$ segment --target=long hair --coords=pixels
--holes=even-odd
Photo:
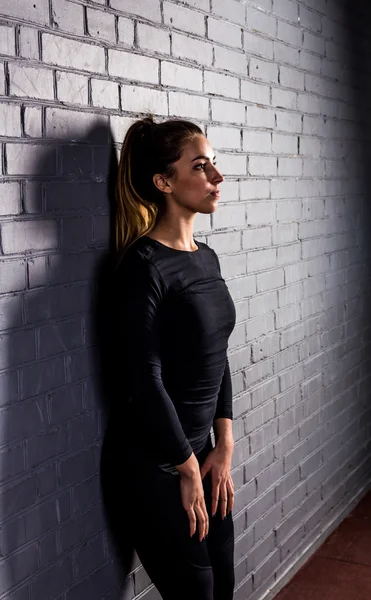
[[[166,177],[174,176],[175,170],[174,163],[181,158],[185,143],[197,134],[203,134],[201,128],[189,121],[177,119],[171,120],[156,124],[151,114],[132,124],[126,134],[121,151],[115,193],[116,206],[115,227],[116,248],[120,253],[125,251],[136,239],[150,232],[164,207],[164,198],[162,193],[155,185],[153,181],[153,175],[158,173]]]

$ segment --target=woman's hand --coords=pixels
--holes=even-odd
[[[208,535],[209,521],[205,503],[203,486],[198,461],[193,453],[190,458],[184,463],[176,467],[180,474],[180,486],[182,502],[183,506],[187,513],[190,525],[190,536],[194,536],[198,523],[199,539],[201,541]]]
[[[219,504],[222,519],[232,510],[234,503],[234,484],[230,473],[233,447],[227,446],[217,446],[208,454],[201,468],[201,478],[203,479],[209,471],[211,475],[212,487],[212,505],[211,509],[213,517],[215,515]]]

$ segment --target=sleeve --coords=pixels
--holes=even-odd
[[[214,420],[220,418],[226,418],[233,419],[233,409],[232,411],[233,397],[231,376],[229,362],[227,355],[226,360],[225,369],[223,375],[221,385],[218,396],[216,412],[215,415]],[[214,255],[219,273],[221,274],[220,262],[218,256],[214,250],[212,250]]]
[[[182,464],[191,456],[192,450],[183,430],[173,403],[166,390],[162,380],[160,350],[160,317],[161,305],[166,292],[166,287],[155,265],[145,258],[138,255],[130,263],[123,276],[120,287],[124,287],[120,301],[120,322],[126,366],[128,391],[135,406],[135,413],[140,415],[140,426],[150,443],[156,445],[164,459],[173,465]]]
[[[224,373],[222,379],[221,385],[218,396],[216,412],[213,420],[220,418],[224,418],[233,419],[232,400],[233,402],[232,386],[229,362],[227,356],[226,363]]]

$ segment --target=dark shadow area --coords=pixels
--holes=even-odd
[[[367,453],[371,452],[371,401],[370,396],[371,374],[371,320],[369,307],[371,302],[371,34],[369,25],[371,17],[371,3],[367,0],[360,0],[356,3],[349,0],[344,0],[343,4],[346,11],[346,19],[349,34],[348,45],[351,81],[356,109],[359,155],[357,155],[359,166],[359,193],[361,193],[362,201],[358,224],[359,230],[359,246],[362,250],[364,262],[361,272],[362,282],[363,309],[361,323],[361,337],[362,357],[360,391],[364,413],[361,417],[361,429],[366,430],[366,445]]]
[[[123,580],[128,573],[117,568],[112,559],[114,536],[107,533],[107,524],[112,522],[109,512],[104,515],[99,475],[102,437],[114,388],[115,350],[106,316],[111,316],[110,282],[113,256],[111,240],[113,186],[117,170],[117,160],[107,118],[82,134],[69,132],[67,139],[50,140],[43,147],[29,148],[28,180],[22,183],[23,212],[14,221],[14,238],[3,230],[2,291],[6,293],[1,329],[0,382],[1,435],[0,444],[0,596],[17,589],[17,599],[64,597],[68,600],[109,595],[110,600],[122,596]],[[11,172],[18,172],[14,163]]]

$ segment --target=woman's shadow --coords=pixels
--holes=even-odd
[[[131,585],[128,575],[132,565],[133,550],[126,536],[122,512],[115,514],[109,488],[104,488],[103,512],[99,476],[102,435],[112,402],[125,387],[125,382],[116,380],[118,374],[111,281],[114,262],[114,189],[117,172],[117,155],[107,122],[91,126],[90,130],[53,141],[33,159],[30,145],[31,182],[24,185],[24,214],[14,219],[15,235],[3,228],[2,286],[0,291],[6,293],[0,339],[0,401],[2,424],[0,431],[0,551],[3,556],[0,574],[0,596],[16,587],[33,597],[55,597],[75,585],[81,586],[82,595],[88,597],[92,581],[98,577],[104,593]],[[21,230],[25,223],[32,233],[35,244]],[[112,548],[116,555],[118,569],[112,566]],[[107,552],[106,523],[109,527],[109,543]],[[118,531],[121,537],[119,547],[116,542]]]

